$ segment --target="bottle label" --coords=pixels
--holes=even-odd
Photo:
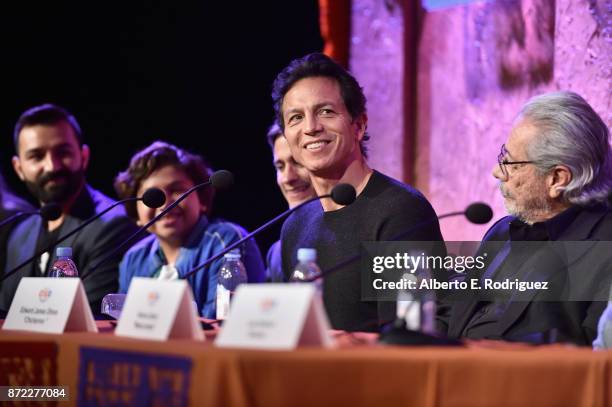
[[[216,319],[225,319],[229,313],[230,304],[231,296],[231,292],[222,285],[218,283],[217,287],[216,306]]]
[[[56,260],[53,265],[51,270],[48,276],[51,277],[78,277],[78,273],[77,268],[75,264],[72,260],[68,259],[61,258]]]

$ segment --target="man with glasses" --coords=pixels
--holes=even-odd
[[[559,341],[590,345],[596,334],[597,322],[605,303],[595,300],[606,295],[612,268],[612,253],[585,251],[573,257],[572,250],[581,247],[579,241],[612,241],[612,213],[607,203],[612,187],[612,154],[609,143],[609,130],[603,121],[582,97],[572,92],[555,92],[532,98],[522,109],[499,155],[492,175],[498,179],[505,206],[510,215],[498,221],[485,235],[481,249],[489,242],[499,241],[496,251],[488,253],[487,267],[479,277],[480,281],[544,281],[564,290],[576,290],[575,283],[588,274],[592,284],[582,298],[590,301],[565,301],[554,292],[529,294],[511,292],[507,298],[473,296],[470,300],[453,303],[449,315],[439,315],[440,326],[451,337],[464,337],[472,339],[498,339],[542,343]],[[576,241],[567,245],[569,249],[561,253],[540,250],[551,241]]]

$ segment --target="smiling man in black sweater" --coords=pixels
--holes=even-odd
[[[357,199],[352,205],[343,207],[328,199],[313,202],[295,213],[285,222],[281,236],[282,244],[283,272],[288,279],[296,262],[297,249],[301,247],[317,248],[319,266],[325,271],[359,255],[361,242],[395,240],[400,234],[416,229],[405,238],[410,240],[433,241],[442,240],[435,212],[427,200],[417,191],[370,168],[366,160],[365,142],[370,138],[366,133],[367,125],[366,99],[360,86],[353,76],[325,55],[314,53],[293,61],[279,74],[274,83],[273,96],[276,113],[294,158],[308,170],[317,195],[328,194],[337,183],[350,183],[357,190]],[[333,328],[347,330],[377,330],[380,324],[394,319],[396,303],[380,301],[362,301],[360,263],[357,259],[344,265],[324,278],[323,299]],[[424,222],[428,225],[416,227]]]

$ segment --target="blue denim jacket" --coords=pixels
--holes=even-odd
[[[222,220],[213,220],[209,222],[206,216],[202,215],[181,249],[175,265],[180,278],[188,272],[222,250],[229,245],[245,236],[247,232],[238,225]],[[159,240],[152,234],[134,245],[124,256],[119,268],[119,293],[126,293],[132,277],[152,277],[156,275],[165,262],[163,254],[159,246]],[[223,258],[212,263],[209,267],[198,271],[187,279],[192,288],[193,294],[201,316],[207,318],[216,318],[216,293],[217,277]],[[265,281],[265,270],[260,252],[253,238],[241,245],[242,260],[246,268],[249,283]]]

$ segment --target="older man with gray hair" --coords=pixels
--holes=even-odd
[[[574,273],[588,270],[591,278],[609,281],[612,268],[612,252],[609,261],[601,258],[601,249],[596,260],[590,251],[574,260],[570,268],[565,254],[554,259],[543,259],[540,252],[526,248],[523,242],[538,243],[554,241],[612,241],[612,212],[608,205],[608,198],[612,189],[612,153],[609,143],[609,130],[601,118],[583,98],[576,93],[564,91],[550,93],[534,97],[525,104],[515,121],[507,141],[502,147],[492,174],[498,179],[505,206],[510,215],[498,221],[485,235],[483,243],[499,241],[496,252],[488,253],[487,266],[479,277],[481,283],[485,278],[494,281],[563,281],[565,291]],[[558,342],[571,342],[582,345],[590,345],[596,334],[597,322],[606,303],[599,301],[562,301],[560,297],[551,297],[542,301],[542,292],[521,298],[516,292],[507,299],[475,297],[452,305],[449,313],[439,316],[440,327],[450,336],[458,338],[515,340],[535,343]],[[591,270],[593,260],[602,266],[595,272]]]

